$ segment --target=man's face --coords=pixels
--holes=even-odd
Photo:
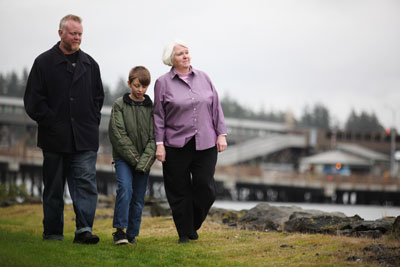
[[[79,50],[80,45],[82,37],[83,29],[82,24],[72,20],[68,20],[63,30],[59,30],[59,35],[61,39],[60,46],[61,50],[66,54],[71,54]]]

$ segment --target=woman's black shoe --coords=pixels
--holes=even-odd
[[[188,238],[191,240],[197,240],[199,237],[197,233],[198,232],[194,232],[194,234],[190,235],[188,235]]]
[[[183,237],[179,237],[178,243],[180,244],[183,243],[188,243],[189,241],[189,240],[188,236],[181,236]]]

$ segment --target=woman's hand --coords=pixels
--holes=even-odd
[[[220,135],[219,137],[218,135],[217,141],[216,143],[218,152],[222,152],[227,149],[227,147],[226,136],[224,135]]]
[[[157,160],[162,161],[160,162],[165,162],[166,153],[165,148],[163,144],[158,144],[156,150],[156,156]]]

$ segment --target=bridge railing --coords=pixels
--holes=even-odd
[[[389,186],[391,185],[396,186],[400,189],[400,178],[390,178],[390,176],[385,174],[380,176],[379,175],[365,174],[352,174],[348,176],[342,176],[338,174],[326,174],[306,173],[302,173],[295,171],[272,171],[265,170],[261,167],[257,166],[239,165],[235,165],[233,166],[217,166],[216,171],[216,176],[221,175],[227,176],[241,182],[256,182],[273,183],[296,184],[302,181],[309,183],[315,182],[322,183],[343,184],[366,185],[364,186],[377,185]]]
[[[220,177],[237,182],[268,183],[276,183],[297,184],[300,182],[305,182],[309,183],[313,182],[338,184],[371,185],[396,186],[400,189],[400,178],[392,178],[388,175],[383,175],[379,176],[368,174],[352,174],[349,176],[343,176],[336,174],[318,174],[309,172],[307,173],[300,173],[296,171],[268,171],[259,166],[239,165],[235,165],[221,166],[217,165],[215,175],[217,180]],[[0,157],[6,157],[12,159],[13,162],[17,162],[41,165],[43,155],[41,149],[34,146],[26,146],[23,141],[15,143],[12,147],[0,146]],[[98,166],[104,171],[111,171],[112,155],[109,153],[102,153],[102,149],[100,148],[97,161]],[[156,161],[152,168],[158,173],[161,173],[162,165],[160,162]]]

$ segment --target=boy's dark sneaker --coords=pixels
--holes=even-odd
[[[131,237],[128,236],[127,239],[129,243],[136,243],[136,239],[135,236]]]
[[[75,239],[74,237],[73,243],[88,244],[96,244],[99,242],[99,238],[97,235],[93,235],[91,232],[85,231],[87,232],[78,233],[80,234],[75,234]]]
[[[112,234],[113,236],[115,246],[116,245],[128,244],[129,243],[125,232],[121,230],[118,229],[117,231]]]

